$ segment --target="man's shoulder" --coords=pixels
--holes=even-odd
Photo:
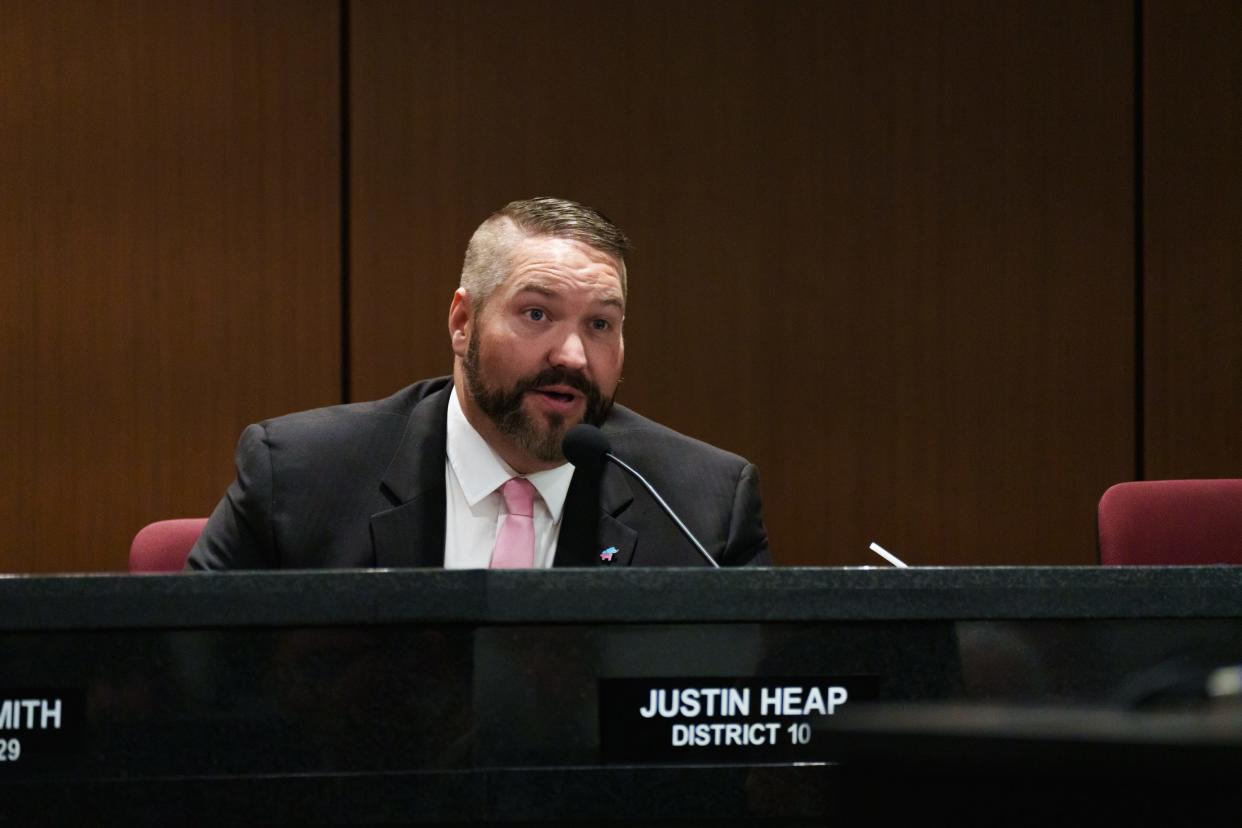
[[[674,430],[621,405],[615,405],[602,429],[609,438],[615,452],[624,459],[626,454],[647,456],[694,463],[700,465],[706,463],[729,467],[736,467],[749,464],[745,458]]]
[[[442,377],[417,382],[383,399],[329,406],[296,412],[265,420],[258,424],[270,444],[320,444],[329,447],[356,443],[370,436],[382,438],[400,437],[414,408],[429,397],[448,388],[451,383],[451,377]]]

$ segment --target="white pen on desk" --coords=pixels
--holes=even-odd
[[[906,568],[909,566],[875,542],[871,542],[869,548],[893,565],[900,568]]]

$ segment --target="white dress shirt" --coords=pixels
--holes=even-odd
[[[517,474],[484,440],[466,418],[454,387],[451,393],[447,414],[447,453],[445,465],[446,510],[444,564],[449,569],[488,568],[497,533],[502,520],[507,513],[498,487]],[[534,500],[535,568],[550,568],[554,559],[564,503],[574,470],[571,464],[566,463],[553,469],[525,475],[539,494]]]

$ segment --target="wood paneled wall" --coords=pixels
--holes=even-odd
[[[1242,4],[1228,0],[1212,2],[1173,2],[1150,0],[1145,4],[1144,119],[1144,180],[1145,186],[1144,271],[1146,411],[1146,476],[1150,478],[1242,477]]]
[[[506,200],[546,192],[601,207],[635,237],[623,402],[678,429],[742,453],[760,464],[775,554],[781,564],[875,564],[865,545],[875,539],[916,564],[1093,562],[1095,502],[1104,488],[1144,467],[1148,476],[1242,475],[1242,287],[1241,18],[1232,2],[855,2],[475,0],[80,0],[0,3],[0,372],[0,571],[119,570],[133,532],[151,519],[208,513],[231,477],[231,448],[244,423],[298,408],[377,396],[450,367],[444,318],[470,230]]]
[[[480,219],[510,198],[561,194],[603,208],[635,238],[622,401],[681,430],[744,454],[760,465],[775,556],[785,564],[872,563],[872,538],[917,563],[1085,563],[1094,559],[1094,504],[1104,488],[1133,470],[1133,26],[1130,3],[835,3],[697,2],[588,4],[552,1],[507,4],[481,2],[359,3],[352,6],[352,373],[356,397],[371,397],[450,367],[444,318],[467,236]]]
[[[0,5],[0,308],[0,361],[4,383],[0,414],[0,571],[124,570],[130,538],[149,520],[208,514],[232,476],[231,449],[244,423],[282,411],[340,400],[339,28],[336,2],[64,2],[8,0]]]

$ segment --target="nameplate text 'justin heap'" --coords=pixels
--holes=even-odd
[[[814,727],[845,709],[852,701],[876,698],[878,682],[872,675],[816,678],[601,679],[600,717],[601,746],[605,761],[697,761],[721,759],[780,760],[811,759]]]

